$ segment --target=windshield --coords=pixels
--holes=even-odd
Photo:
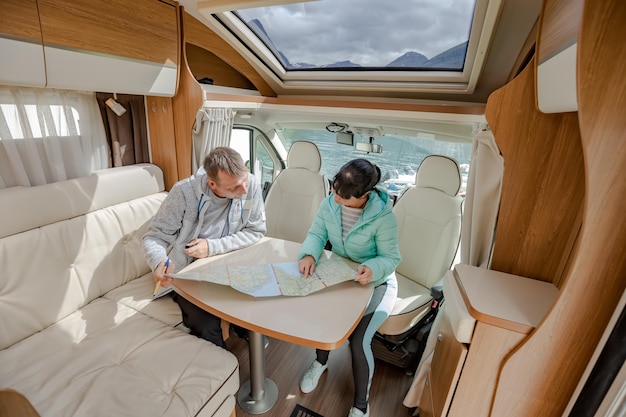
[[[467,177],[472,146],[470,142],[464,143],[440,141],[434,139],[387,135],[375,139],[373,143],[382,145],[383,151],[379,153],[368,153],[356,150],[353,146],[337,143],[337,137],[335,133],[324,130],[290,129],[285,128],[277,132],[286,149],[289,149],[292,143],[299,140],[307,140],[316,144],[320,151],[322,159],[321,172],[331,180],[344,163],[352,159],[359,158],[364,158],[369,160],[381,169],[382,179],[382,185],[393,195],[399,195],[408,186],[415,184],[415,174],[422,161],[426,156],[435,154],[447,156],[456,160],[460,167],[462,179],[460,195],[465,195]],[[369,143],[369,139],[355,135],[354,142],[365,142]]]

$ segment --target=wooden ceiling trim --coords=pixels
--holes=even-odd
[[[472,115],[479,116],[485,114],[485,106],[481,104],[473,104],[469,105],[441,103],[442,104],[432,103],[425,104],[421,103],[409,103],[382,101],[334,100],[336,99],[318,98],[262,97],[219,93],[205,92],[205,99],[209,100],[241,102],[278,105],[309,106],[364,109],[406,111],[436,113],[463,115]]]

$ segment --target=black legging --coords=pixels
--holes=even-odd
[[[358,324],[353,332],[349,337],[352,360],[353,377],[355,389],[354,398],[354,406],[363,409],[367,408],[367,403],[369,399],[370,377],[370,365],[373,369],[373,362],[371,365],[366,356],[364,339],[373,318],[387,291],[387,284],[383,283],[375,288],[371,299],[361,320]],[[329,355],[329,350],[324,350],[316,349],[317,361],[323,365],[327,363]],[[367,345],[371,351],[371,339],[367,341]],[[374,325],[378,328],[382,322],[378,322]],[[373,332],[369,329],[372,336]]]

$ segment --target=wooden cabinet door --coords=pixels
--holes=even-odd
[[[46,64],[47,86],[52,88],[110,92],[171,97],[175,95],[178,79],[179,48],[178,7],[172,2],[153,0],[38,0],[40,18]]]
[[[66,48],[95,52],[162,64],[169,61],[173,66],[178,64],[178,34],[177,11],[175,5],[155,0],[135,0],[131,1],[121,0],[38,0],[44,44],[49,45],[61,45]]]
[[[431,387],[431,373],[429,372],[426,379],[424,388],[419,405],[419,417],[434,417],[433,404],[432,394]]]
[[[439,417],[445,416],[450,405],[468,350],[466,346],[456,340],[448,317],[445,312],[445,307],[442,312],[441,324],[437,336],[437,344],[434,352],[431,369],[431,374],[430,378],[434,416]]]
[[[26,40],[41,44],[41,33],[36,0],[3,0],[2,5],[2,13],[0,13],[0,34],[10,35],[13,38]]]

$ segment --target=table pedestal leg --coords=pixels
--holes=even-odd
[[[237,397],[239,406],[245,411],[250,414],[261,414],[270,410],[276,402],[278,397],[278,390],[276,384],[270,379],[265,377],[265,351],[263,339],[263,335],[257,332],[249,331],[249,338],[250,374],[250,380],[246,381],[239,389]]]

